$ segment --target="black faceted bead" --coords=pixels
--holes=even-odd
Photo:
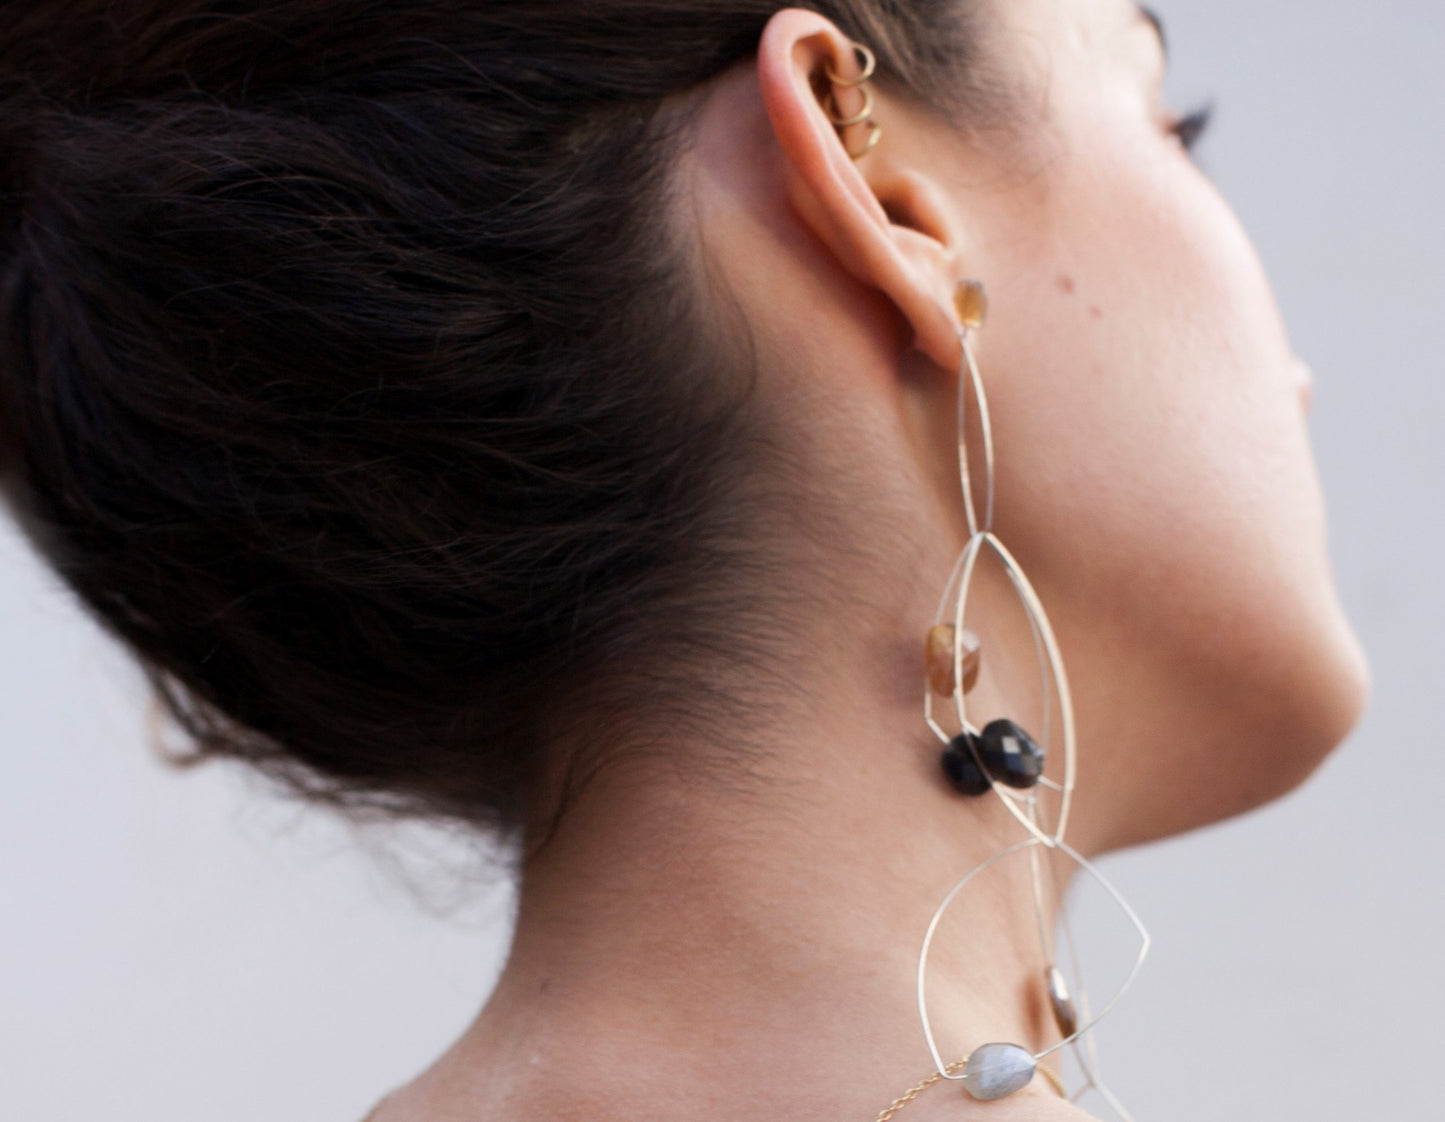
[[[963,733],[953,739],[943,751],[941,757],[942,767],[952,786],[962,794],[972,796],[979,795],[991,789],[990,779],[979,769],[970,746],[971,736],[967,733]]]
[[[977,739],[980,757],[989,774],[1008,786],[1018,789],[1026,789],[1035,786],[1043,773],[1045,765],[1045,754],[1021,726],[1008,718],[999,718],[986,725]]]

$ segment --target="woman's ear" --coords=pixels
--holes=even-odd
[[[909,153],[900,146],[906,130],[896,129],[893,149],[887,128],[889,115],[915,112],[879,95],[873,82],[851,86],[835,85],[828,73],[854,81],[862,74],[852,43],[833,23],[815,12],[792,8],[778,11],[770,18],[760,42],[757,65],[761,94],[787,170],[789,196],[794,209],[855,279],[886,294],[913,329],[915,346],[939,366],[951,369],[959,360],[956,314],[952,304],[958,248],[956,230],[945,195],[920,167],[910,166]],[[837,113],[856,117],[866,106],[864,89],[874,106],[869,119],[884,129],[877,144],[855,160],[844,140],[857,152],[863,149],[867,123],[838,128],[828,114],[837,91]]]

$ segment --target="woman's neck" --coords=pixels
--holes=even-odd
[[[792,783],[774,775],[749,780],[752,790],[728,797],[714,790],[634,787],[625,798],[601,800],[571,838],[563,834],[543,865],[531,869],[520,894],[515,946],[505,974],[564,994],[582,1010],[595,999],[600,1018],[626,1007],[679,1042],[685,1026],[727,1019],[757,1035],[780,1031],[767,1050],[798,1048],[810,1036],[864,1042],[895,1033],[927,1067],[916,1009],[916,968],[920,942],[934,908],[960,875],[1024,835],[996,803],[968,800],[932,785],[912,793],[895,768],[859,766],[836,734],[811,747],[831,777]],[[1053,1041],[1043,1021],[1042,969],[1026,853],[972,884],[938,934],[929,995],[940,1040],[962,1054],[972,1043],[1008,1038],[1040,1048]]]
[[[513,947],[495,993],[467,1034],[428,1077],[455,1088],[533,1104],[539,1094],[583,1095],[600,1112],[632,1106],[630,1116],[839,1118],[870,1116],[933,1068],[916,1011],[918,949],[933,910],[959,875],[1026,835],[992,794],[972,800],[953,793],[938,774],[937,745],[913,733],[919,723],[914,672],[893,686],[857,693],[867,704],[833,705],[779,745],[761,772],[689,782],[689,768],[661,764],[656,753],[600,775],[588,785],[522,879]],[[1013,1041],[1037,1051],[1057,1041],[1045,981],[1026,850],[973,882],[941,925],[930,961],[928,1000],[938,1045],[950,1060],[987,1041]],[[1041,1078],[1018,1097],[1054,1096]],[[674,763],[700,747],[678,743]],[[955,1084],[934,1096],[964,1096]],[[1053,898],[1044,921],[1052,931]]]

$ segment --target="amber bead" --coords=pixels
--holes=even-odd
[[[926,664],[929,684],[934,693],[942,697],[951,697],[954,692],[954,667],[953,663],[954,625],[942,624],[931,628],[926,639]],[[961,636],[963,680],[963,691],[970,691],[977,681],[981,655],[979,636],[967,628],[963,628]]]
[[[969,329],[978,329],[984,324],[987,315],[988,303],[986,294],[982,283],[975,280],[963,280],[957,284],[954,294],[954,303],[962,326]]]

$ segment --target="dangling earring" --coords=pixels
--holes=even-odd
[[[940,757],[943,774],[954,789],[968,797],[993,792],[1028,834],[960,877],[938,906],[926,931],[918,960],[917,999],[924,1035],[939,1078],[961,1081],[973,1098],[991,1100],[1006,1097],[1030,1083],[1042,1058],[1070,1045],[1086,1081],[1078,1093],[1093,1087],[1125,1121],[1131,1117],[1099,1078],[1090,1030],[1116,1003],[1138,975],[1150,943],[1148,932],[1118,890],[1065,839],[1077,771],[1073,710],[1063,660],[1047,616],[1021,566],[993,532],[994,448],[986,395],[970,341],[987,317],[987,298],[979,281],[960,282],[955,297],[961,353],[958,380],[957,433],[960,484],[970,536],[948,578],[926,645],[925,721],[945,746]],[[1030,857],[1033,903],[1047,988],[1061,1040],[1037,1054],[1016,1043],[987,1043],[974,1049],[965,1061],[946,1065],[936,1043],[927,1010],[926,971],[929,948],[945,911],[974,878],[996,863],[1026,850]],[[1000,561],[1028,619],[1041,672],[1042,716],[1038,741],[1013,719],[1001,717],[979,729],[969,721],[964,697],[977,678],[981,647],[978,636],[965,626],[967,600],[977,562],[986,548]],[[1091,1016],[1066,918],[1063,927],[1075,980],[1073,993],[1057,960],[1045,910],[1046,853],[1062,853],[1093,877],[1120,907],[1140,936],[1140,950],[1123,985],[1098,1013]],[[977,404],[985,475],[982,517],[976,506],[966,438],[966,401],[971,390]],[[1063,755],[1062,781],[1046,777],[1054,698],[1059,709]],[[951,698],[955,731],[948,729],[934,711],[935,696]],[[1040,790],[1057,797],[1052,823],[1046,821],[1040,806]]]

